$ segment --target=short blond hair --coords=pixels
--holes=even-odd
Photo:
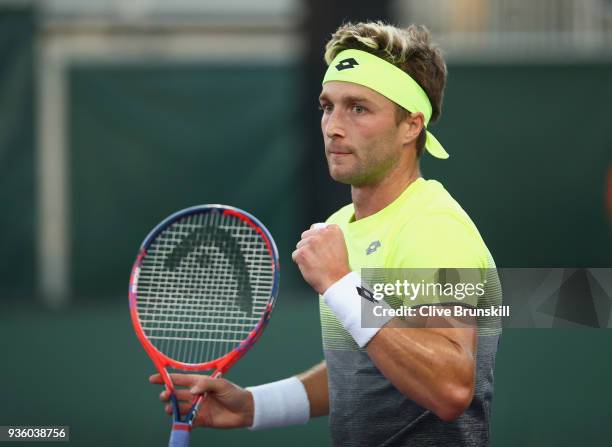
[[[339,27],[334,33],[326,45],[324,59],[328,66],[337,54],[346,49],[355,49],[366,51],[379,57],[394,65],[410,75],[423,89],[429,98],[432,108],[432,114],[430,122],[435,122],[440,118],[442,111],[442,105],[447,73],[446,65],[441,51],[438,46],[432,43],[430,32],[424,25],[411,25],[403,29],[379,21],[375,22],[346,23]],[[418,153],[422,152],[425,141],[425,131],[423,131],[417,144]],[[399,106],[399,120],[406,116],[405,110]]]

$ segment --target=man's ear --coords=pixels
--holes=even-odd
[[[406,117],[401,123],[402,131],[403,144],[409,144],[417,140],[424,126],[424,115],[420,112],[413,112]]]

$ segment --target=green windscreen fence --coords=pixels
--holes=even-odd
[[[295,104],[300,75],[294,67],[286,66],[197,64],[165,66],[76,66],[70,72],[69,132],[70,150],[72,289],[76,297],[114,296],[125,289],[133,259],[141,242],[152,227],[169,214],[185,207],[208,203],[222,203],[243,208],[258,217],[270,230],[278,244],[283,266],[290,262],[290,253],[301,231],[298,225],[302,199],[298,175],[304,149],[301,145],[299,111]],[[295,270],[288,269],[282,273],[285,284],[296,278]]]
[[[299,72],[294,66],[198,65],[170,66],[76,66],[70,72],[69,118],[72,264],[72,289],[76,297],[109,296],[123,289],[135,251],[147,231],[164,216],[180,208],[201,203],[226,203],[244,208],[261,218],[276,238],[283,258],[283,278],[300,282],[289,256],[301,231],[303,204],[312,199],[299,174],[306,151],[321,151],[322,147],[304,148],[299,118],[310,111],[298,110]],[[606,107],[612,98],[612,65],[554,66],[451,66],[443,120],[433,128],[452,156],[444,162],[424,156],[423,175],[441,180],[473,217],[499,266],[531,267],[608,266],[612,260],[610,221],[605,209],[605,180],[612,157],[612,137],[608,131]]]
[[[0,252],[0,300],[11,298],[24,299],[32,298],[35,288],[35,249],[34,245],[35,225],[35,170],[34,147],[34,102],[33,69],[34,16],[30,9],[15,7],[13,8],[0,8]]]
[[[180,208],[201,203],[227,203],[244,208],[261,218],[275,235],[282,255],[284,282],[302,284],[288,257],[305,221],[303,211],[308,201],[315,201],[303,179],[304,158],[323,147],[304,147],[302,119],[309,111],[300,106],[301,72],[297,66],[202,63],[175,65],[80,65],[69,69],[68,122],[71,284],[76,299],[123,293],[132,257],[145,234],[160,218]],[[424,156],[423,175],[441,180],[472,216],[500,266],[537,267],[610,266],[612,240],[609,216],[605,208],[605,178],[612,162],[612,136],[609,131],[607,107],[612,99],[612,64],[457,66],[450,66],[443,120],[432,128],[451,153],[451,159],[442,162]],[[33,51],[34,20],[31,12],[17,9],[0,12],[0,51],[3,62],[0,66],[0,187],[0,245],[4,254],[0,259],[1,295],[30,297],[36,289],[36,226],[35,101]]]

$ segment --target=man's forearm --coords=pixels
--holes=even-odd
[[[472,400],[475,369],[475,360],[472,353],[475,352],[475,338],[466,332],[474,329],[438,329],[393,327],[392,322],[374,337],[367,346],[367,352],[382,374],[404,394],[420,405],[431,410],[444,420],[454,420],[464,411]],[[458,335],[457,331],[466,331]]]
[[[314,417],[323,416],[329,414],[329,401],[328,386],[327,369],[325,361],[323,361],[310,369],[296,376],[302,382],[306,390],[310,405],[310,417]]]

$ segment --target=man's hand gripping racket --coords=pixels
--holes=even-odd
[[[189,371],[213,370],[212,379],[225,374],[257,341],[268,322],[277,296],[279,283],[279,265],[277,248],[268,230],[253,216],[236,208],[220,205],[202,205],[177,212],[163,221],[148,234],[141,246],[130,277],[129,298],[131,318],[139,340],[157,368],[170,396],[174,417],[169,447],[188,447],[191,427],[206,394],[197,396],[185,417],[181,418],[177,392],[167,368]]]

